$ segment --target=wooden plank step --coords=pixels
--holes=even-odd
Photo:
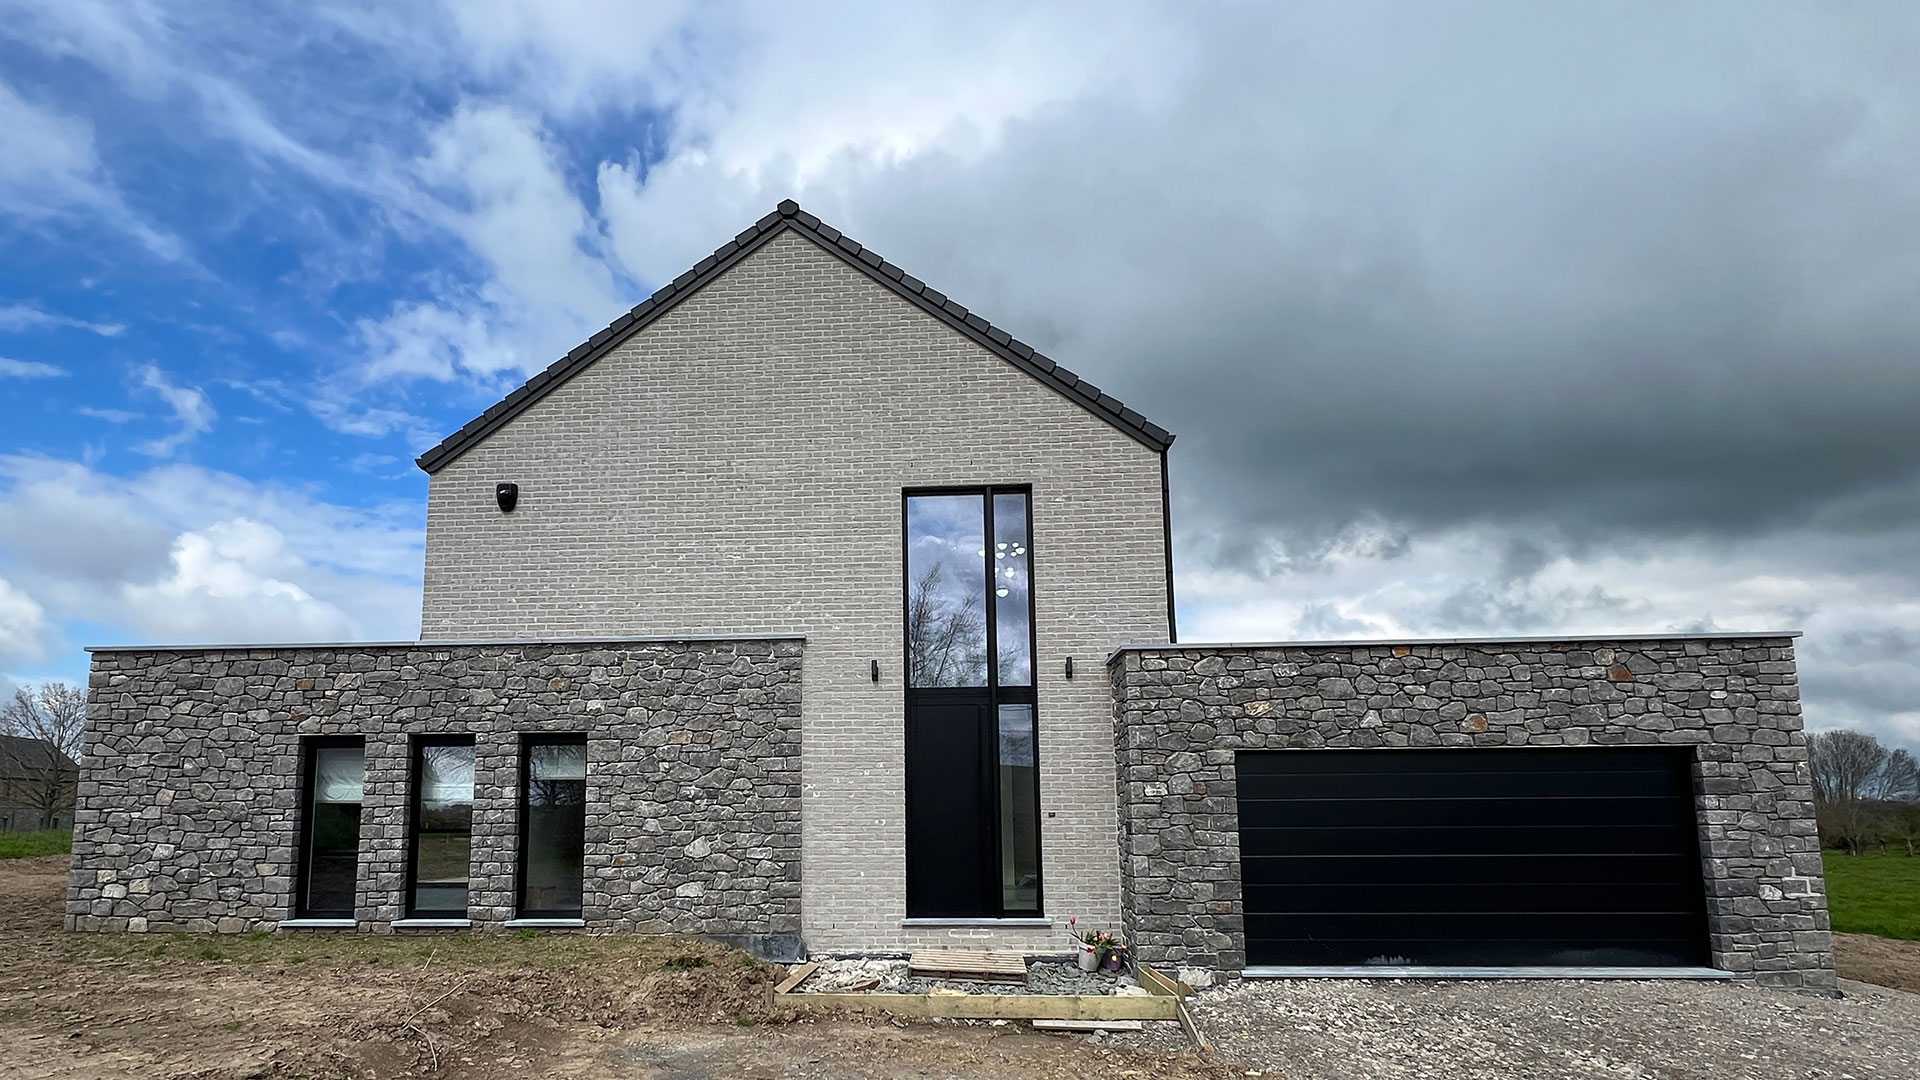
[[[1179,999],[1165,996],[1092,996],[1013,994],[964,994],[811,993],[777,995],[777,1006],[789,1011],[830,1013],[842,1010],[875,1010],[907,1017],[938,1017],[986,1019],[1133,1019],[1178,1020]]]
[[[926,949],[910,953],[910,973],[927,977],[1024,984],[1027,980],[1027,966],[1024,958],[1020,953],[957,949]]]
[[[1035,1019],[1031,1022],[1034,1029],[1042,1031],[1073,1032],[1116,1031],[1144,1031],[1144,1022],[1140,1020],[1119,1019],[1109,1020],[1067,1019]]]

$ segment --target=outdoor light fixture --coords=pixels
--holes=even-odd
[[[870,671],[872,681],[876,683],[880,680],[880,668],[877,660],[870,660]]]
[[[1066,658],[1064,672],[1066,680],[1072,680],[1074,668],[1073,658],[1070,656]]]
[[[505,482],[496,484],[496,500],[501,511],[505,513],[511,513],[517,505],[518,487],[517,483]]]

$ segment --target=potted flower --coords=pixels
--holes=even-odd
[[[1082,971],[1092,973],[1100,969],[1104,965],[1116,972],[1124,962],[1124,955],[1119,963],[1112,963],[1113,949],[1119,948],[1124,952],[1124,946],[1111,934],[1099,931],[1077,931],[1077,917],[1069,917],[1070,934],[1075,941],[1077,962]]]

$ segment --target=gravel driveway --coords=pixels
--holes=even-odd
[[[1225,1060],[1285,1080],[1380,1080],[1406,1078],[1673,1080],[1778,1080],[1841,1077],[1920,1080],[1920,995],[1845,980],[1841,999],[1695,982],[1500,981],[1496,982],[1260,980],[1202,993],[1195,1001],[1197,1017]]]

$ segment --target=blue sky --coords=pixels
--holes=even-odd
[[[222,5],[0,0],[0,680],[81,679],[89,643],[414,637],[425,482],[411,458],[787,196],[1037,345],[1182,436],[1172,458],[1182,628],[1188,638],[1251,639],[1799,628],[1809,721],[1920,743],[1920,356],[1917,27],[1905,5],[1205,5],[822,6],[803,19],[774,3],[615,5],[578,0]]]

